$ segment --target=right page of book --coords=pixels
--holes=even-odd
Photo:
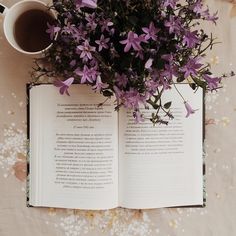
[[[166,102],[172,101],[171,111],[175,119],[169,121],[169,125],[159,125],[153,126],[150,120],[136,124],[131,112],[124,109],[120,111],[119,116],[119,204],[121,207],[140,209],[181,206],[198,205],[203,205],[203,90],[200,89],[195,92],[186,84],[176,85],[179,91],[193,108],[198,111],[186,118],[187,114],[183,100],[177,91],[174,87],[170,90],[166,91],[162,100],[163,104]],[[143,111],[146,117],[150,117],[152,109]]]

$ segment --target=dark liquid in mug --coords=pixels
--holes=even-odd
[[[15,23],[14,32],[15,39],[20,48],[28,52],[35,52],[40,51],[48,47],[51,43],[50,36],[46,31],[48,28],[47,23],[48,23],[52,24],[54,20],[52,16],[47,13],[46,11],[38,10],[30,10],[23,13],[23,14],[19,16]]]

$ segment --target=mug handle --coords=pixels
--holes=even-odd
[[[4,17],[5,16],[7,11],[8,11],[8,8],[2,4],[0,2],[0,15],[1,13]]]

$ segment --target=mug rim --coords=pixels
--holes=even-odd
[[[39,51],[31,52],[26,51],[18,47],[14,44],[12,42],[9,38],[8,34],[6,32],[7,25],[6,24],[7,21],[6,20],[9,10],[10,11],[19,5],[27,3],[38,3],[46,7],[47,7],[47,4],[44,2],[37,0],[24,0],[16,3],[9,8],[8,9],[7,14],[6,12],[5,18],[3,24],[3,28],[5,36],[9,44],[16,50],[24,54],[34,56],[34,55],[36,56],[41,54],[46,51],[51,47],[52,47],[53,43],[51,43],[45,48]],[[52,10],[49,10],[51,14],[55,19],[56,17]]]

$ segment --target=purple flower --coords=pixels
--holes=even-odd
[[[197,57],[195,58],[190,58],[186,65],[181,68],[180,71],[183,72],[184,72],[184,77],[186,78],[190,76],[190,75],[195,76],[196,76],[198,72],[197,70],[201,68],[203,64],[199,63],[199,60],[202,58]]]
[[[184,34],[183,40],[183,44],[187,45],[187,47],[192,48],[194,48],[196,45],[197,44],[200,42],[199,38],[197,37],[197,33],[198,32],[197,30],[192,32],[188,31]]]
[[[221,78],[216,77],[212,77],[206,74],[204,75],[203,76],[204,80],[207,82],[208,86],[208,88],[212,91],[217,89],[218,87],[219,89],[219,83],[221,82]]]
[[[80,51],[78,52],[82,52],[80,54],[80,58],[86,59],[85,60],[86,62],[89,58],[90,60],[92,59],[92,55],[91,52],[95,52],[96,50],[96,48],[90,45],[88,41],[89,40],[85,40],[83,44],[83,45],[76,46],[78,47],[76,48]]]
[[[176,2],[177,4],[178,0],[165,0],[163,4],[163,7],[168,7],[168,6],[172,8],[172,9],[176,7]]]
[[[185,101],[184,104],[187,112],[186,117],[187,118],[192,114],[193,114],[197,111],[193,109],[192,108],[189,104],[189,103]]]
[[[68,18],[68,20],[73,20],[73,14],[72,16],[71,12],[67,12],[69,11],[62,13],[62,16]]]
[[[100,40],[96,40],[95,43],[99,45],[99,49],[98,50],[99,52],[102,51],[103,48],[108,49],[109,48],[107,44],[110,40],[110,38],[104,38],[106,37],[102,34],[100,38]]]
[[[176,78],[178,75],[177,70],[176,72],[176,67],[170,64],[165,64],[165,69],[161,74],[162,76],[167,78],[168,80],[172,80],[174,75]]]
[[[86,66],[85,64],[84,67],[82,71],[78,67],[75,71],[75,74],[81,77],[81,79],[80,83],[82,84],[87,83],[87,82],[92,83],[96,80],[98,73],[96,69],[96,68],[92,67],[94,68],[88,68],[87,64]]]
[[[153,63],[153,59],[151,58],[149,58],[147,62],[145,64],[145,69],[150,69],[151,68]]]
[[[171,82],[172,82],[169,77],[165,76],[162,74],[161,73],[159,80],[158,79],[159,86],[162,86],[164,90],[172,89],[171,88]]]
[[[73,68],[76,64],[76,60],[72,60],[70,63],[70,67]]]
[[[82,39],[84,40],[86,36],[87,33],[88,32],[83,29],[83,25],[81,23],[80,25],[76,27],[72,27],[73,31],[72,36],[74,39],[74,40],[78,42]]]
[[[101,92],[101,90],[109,87],[109,85],[105,83],[102,82],[101,78],[100,74],[98,77],[97,75],[96,84],[91,88],[98,92]]]
[[[166,61],[168,61],[171,65],[173,63],[174,57],[172,53],[170,54],[165,54],[160,57]]]
[[[145,96],[149,97],[153,96],[156,92],[158,87],[158,83],[156,82],[152,79],[149,79],[145,81],[145,86],[148,94]]]
[[[48,29],[46,31],[49,35],[50,33],[50,39],[53,40],[55,36],[55,34],[61,30],[61,28],[57,26],[51,25],[48,23],[47,22]]]
[[[104,19],[99,22],[101,26],[101,30],[103,33],[106,29],[107,32],[110,32],[110,28],[108,28],[114,25],[110,18],[106,19]]]
[[[217,21],[219,17],[217,16],[218,14],[218,12],[214,13],[215,14],[211,15],[210,16],[209,9],[206,10],[201,14],[202,16],[205,20],[213,22],[215,24],[216,24],[216,20]]]
[[[89,62],[90,67],[94,67],[95,70],[97,70],[98,66],[99,65],[97,60],[93,59]]]
[[[126,91],[123,95],[122,100],[123,98],[124,107],[128,108],[129,109],[138,109],[140,104],[145,104],[146,102],[146,101],[145,97],[140,94],[136,89],[132,88],[128,91]]]
[[[157,40],[157,36],[156,35],[160,30],[156,28],[153,22],[151,22],[149,26],[149,28],[142,28],[143,32],[146,33],[145,38],[145,40],[149,40],[150,38],[155,41]]]
[[[151,77],[153,81],[158,81],[158,80],[160,76],[160,71],[157,69],[155,68],[151,71],[150,76]]]
[[[72,77],[64,81],[59,80],[55,80],[54,83],[55,86],[60,88],[59,91],[62,96],[65,92],[69,97],[70,95],[68,91],[68,89],[74,81],[74,78]]]
[[[117,73],[115,75],[115,79],[118,86],[124,88],[125,88],[128,82],[128,79],[126,75],[124,74],[121,75]]]
[[[169,34],[175,33],[179,33],[181,28],[183,27],[181,27],[181,23],[180,19],[171,15],[169,19],[169,21],[165,21],[164,25],[168,28],[169,28]]]
[[[137,111],[134,111],[133,115],[135,119],[135,122],[138,123],[146,121],[145,120],[143,115],[139,110],[135,110]]]
[[[70,24],[72,23],[68,22],[68,24],[65,26],[63,28],[61,32],[63,34],[73,34],[74,32],[74,27],[76,26]]]
[[[140,51],[142,48],[140,44],[142,40],[141,39],[137,34],[131,31],[128,34],[128,36],[126,40],[123,40],[119,42],[122,44],[126,44],[124,51],[124,52],[128,52],[131,48],[132,46],[135,51]]]
[[[124,94],[125,93],[116,86],[113,86],[113,88],[115,95],[117,104],[120,105],[120,103],[123,97]]]
[[[97,25],[96,21],[96,17],[95,13],[91,14],[87,14],[87,16],[85,18],[88,23],[85,25],[88,27],[93,31],[96,29]]]
[[[138,50],[135,56],[135,57],[140,59],[143,60],[144,60],[144,54],[143,50],[139,50],[139,52]]]
[[[201,14],[202,13],[203,3],[202,5],[202,0],[198,0],[195,4],[194,3],[192,7],[193,11],[194,12],[197,14]]]
[[[91,8],[95,9],[93,8],[97,8],[97,0],[75,0],[76,7],[79,8],[86,7]]]

